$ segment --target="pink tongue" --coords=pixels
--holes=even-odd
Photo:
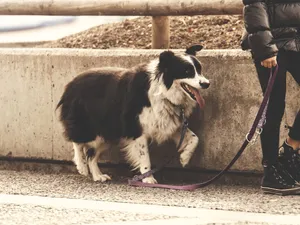
[[[196,89],[192,88],[192,91],[196,98],[197,102],[199,105],[199,106],[201,109],[204,108],[205,104],[205,101],[202,96],[201,97],[199,93]]]

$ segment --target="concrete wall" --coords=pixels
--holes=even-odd
[[[53,159],[60,160],[71,160],[73,153],[71,144],[66,142],[62,135],[62,129],[54,109],[67,83],[78,73],[92,67],[109,66],[116,66],[129,67],[156,57],[161,52],[157,50],[98,50],[54,49],[15,49],[3,48],[0,53],[0,156]],[[193,158],[190,166],[206,169],[221,169],[230,161],[241,145],[247,132],[251,126],[262,98],[260,87],[249,54],[238,50],[226,50],[210,51],[200,52],[199,58],[203,63],[206,76],[211,79],[212,87],[203,93],[207,103],[204,111],[196,110],[190,121],[190,126],[198,135],[200,139],[199,148]],[[260,170],[261,153],[259,141],[254,145],[249,147],[233,168],[236,170]],[[292,87],[288,92],[288,114],[290,124],[298,109],[300,104],[299,100],[291,102],[291,99],[299,99],[299,88],[289,75],[288,85]],[[151,147],[151,154],[153,164],[161,162],[162,158],[175,153],[174,145],[169,143],[159,147]],[[123,161],[123,156],[114,148],[106,156],[104,161],[116,163]],[[172,164],[178,167],[178,160]],[[283,130],[282,138],[286,134]]]

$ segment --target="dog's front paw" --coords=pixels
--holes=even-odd
[[[111,177],[106,174],[95,174],[94,176],[93,174],[93,179],[96,183],[97,181],[104,182],[108,180],[111,180]]]
[[[143,183],[145,183],[156,184],[157,182],[155,178],[151,175],[151,176],[148,177],[143,179],[143,181],[142,179]]]
[[[80,174],[86,176],[88,176],[89,173],[87,165],[83,163],[79,164],[76,166],[76,167],[79,173]]]
[[[180,162],[183,167],[184,167],[188,164],[190,160],[192,155],[191,153],[187,151],[183,151],[180,155]]]

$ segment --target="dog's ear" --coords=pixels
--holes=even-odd
[[[169,66],[170,65],[173,58],[175,54],[171,51],[165,51],[161,53],[159,57],[159,60],[160,68],[165,68]]]
[[[163,80],[168,90],[172,85],[173,81],[173,79],[170,74],[168,69],[172,67],[172,63],[175,55],[174,52],[170,51],[165,51],[161,53],[159,57],[159,64],[158,69],[159,67],[159,72],[156,77],[158,80],[163,74]]]
[[[161,53],[159,57],[159,61],[158,68],[159,71],[156,77],[158,79],[160,78],[163,73],[167,72],[168,68],[172,66],[172,60],[175,55],[172,51],[165,51]]]
[[[195,56],[197,55],[195,54],[203,49],[203,46],[201,45],[194,45],[192,46],[191,46],[187,48],[185,53],[191,55]]]

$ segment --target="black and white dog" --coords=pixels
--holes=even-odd
[[[155,141],[159,144],[172,138],[178,144],[180,137],[180,129],[182,124],[181,111],[183,109],[186,116],[190,116],[197,103],[202,107],[206,104],[198,91],[208,88],[210,84],[208,79],[203,76],[201,65],[195,56],[197,52],[202,49],[202,45],[195,45],[186,49],[184,54],[176,54],[171,51],[163,51],[158,58],[148,63],[142,64],[129,69],[121,68],[100,68],[87,71],[81,74],[68,84],[56,108],[61,107],[60,119],[65,129],[65,135],[69,141],[73,142],[74,154],[74,161],[80,174],[87,176],[90,170],[94,181],[103,182],[111,178],[107,175],[101,173],[97,163],[101,154],[113,144],[117,143],[126,154],[126,158],[133,167],[143,173],[149,171],[151,167],[148,149],[148,140]],[[180,161],[183,167],[188,163],[198,144],[198,138],[191,130],[187,130],[184,141],[180,150]],[[144,179],[143,182],[156,183],[155,177],[151,176]]]

